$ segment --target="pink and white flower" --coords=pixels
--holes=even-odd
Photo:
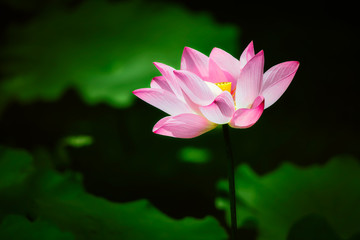
[[[214,48],[211,52],[209,57],[189,47],[185,47],[182,55],[180,71],[161,63],[154,63],[162,75],[152,79],[150,88],[138,89],[132,92],[142,100],[167,113],[169,116],[163,118],[156,123],[153,129],[153,133],[179,138],[191,138],[196,137],[212,129],[221,124],[228,124],[234,128],[249,128],[257,122],[264,110],[276,102],[286,90],[293,78],[300,63],[296,61],[289,61],[278,64],[272,67],[264,73],[264,51],[255,54],[252,41],[242,53],[239,60],[219,48]]]

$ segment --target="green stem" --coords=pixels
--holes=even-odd
[[[229,190],[230,202],[231,222],[231,239],[234,240],[236,239],[237,222],[236,211],[236,206],[235,187],[234,166],[234,161],[231,144],[229,134],[229,128],[227,124],[222,125],[222,126],[224,137],[226,148],[228,160],[228,170]]]

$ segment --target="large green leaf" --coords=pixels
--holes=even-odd
[[[243,165],[237,168],[236,175],[236,187],[238,222],[239,226],[243,226],[248,222],[255,222],[259,230],[259,240],[283,240],[287,237],[289,230],[295,222],[310,214],[315,214],[324,218],[339,236],[343,239],[349,238],[360,231],[360,209],[358,204],[360,201],[360,167],[357,161],[351,158],[343,157],[333,159],[324,166],[315,166],[307,168],[300,168],[288,163],[283,165],[275,171],[264,176],[259,176],[250,169],[248,165]],[[228,201],[224,198],[218,198],[216,202],[218,208],[228,211]],[[227,191],[227,181],[221,181],[218,186],[222,191]]]
[[[152,62],[164,62],[178,69],[183,46],[193,47],[208,54],[213,47],[221,47],[230,52],[234,52],[237,40],[238,32],[234,26],[217,24],[208,14],[190,12],[179,6],[161,3],[155,3],[136,1],[113,2],[92,0],[83,2],[80,6],[70,11],[62,8],[51,8],[25,25],[14,26],[8,30],[8,44],[3,47],[1,57],[4,63],[1,68],[7,78],[0,86],[0,101],[15,99],[27,102],[40,99],[49,100],[57,99],[67,89],[71,87],[76,89],[87,103],[92,104],[100,102],[105,102],[113,106],[120,107],[128,106],[134,98],[131,92],[135,89],[149,86],[151,78],[159,74]]]
[[[225,231],[213,217],[207,217],[203,219],[186,218],[179,220],[172,219],[155,208],[146,199],[127,203],[115,203],[88,193],[83,188],[80,175],[74,172],[59,173],[48,169],[37,169],[25,178],[21,177],[23,187],[22,191],[9,187],[4,191],[0,191],[0,223],[3,218],[3,225],[23,229],[31,234],[39,227],[41,231],[58,233],[54,226],[62,231],[71,233],[78,239],[113,239],[132,240],[153,239],[164,240],[168,239],[177,240],[187,239],[192,240],[219,240],[227,238]],[[29,154],[24,157],[24,153],[9,149],[9,154],[0,154],[0,165],[11,162],[13,166],[22,165],[27,165],[31,159]],[[35,222],[30,224],[23,219],[9,220],[8,214],[15,214],[31,217]],[[19,176],[19,172],[23,172],[22,168],[8,168],[7,175]],[[8,230],[2,229],[0,234],[9,234]],[[18,194],[10,194],[13,189]],[[4,177],[0,175],[0,183]],[[50,224],[42,224],[46,221]]]
[[[25,151],[19,150],[14,150],[6,148],[0,146],[0,191],[15,186],[22,184],[27,177],[33,172],[34,168],[33,168],[31,155]]]
[[[316,215],[309,215],[302,218],[295,223],[291,228],[287,237],[287,240],[305,240],[303,239],[310,240],[342,240],[342,238],[336,234],[327,221],[323,218]],[[350,238],[347,238],[347,240],[356,240],[360,239],[360,233],[355,235]]]
[[[35,173],[35,169],[32,162],[32,158],[30,154],[25,151],[17,149],[11,149],[0,146],[0,221],[3,216],[9,213],[25,213],[27,209],[31,204],[28,198],[26,198],[28,189],[27,187],[28,181],[31,181],[31,176]]]
[[[54,225],[48,222],[44,221],[38,220],[31,222],[23,216],[13,215],[8,215],[2,222],[0,225],[0,239],[8,240],[12,239],[17,240],[73,240],[76,238],[72,234],[68,232],[64,232],[60,230]]]
[[[153,207],[145,200],[141,200],[123,204],[113,203],[101,198],[95,197],[85,193],[77,178],[73,174],[59,175],[53,172],[47,172],[38,179],[37,197],[38,210],[38,214],[44,218],[55,222],[64,229],[72,232],[81,239],[180,239],[225,239],[226,235],[224,231],[219,225],[216,220],[210,217],[200,220],[190,218],[186,218],[182,220],[175,220],[168,217]]]

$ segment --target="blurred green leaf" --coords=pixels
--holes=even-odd
[[[9,239],[24,240],[74,240],[75,238],[71,233],[62,231],[52,224],[49,223],[49,222],[38,220],[31,222],[23,216],[13,215],[8,215],[2,222],[0,225],[0,239],[4,239],[11,240]]]
[[[32,159],[30,154],[25,151],[19,150],[14,150],[10,149],[0,146],[0,191],[10,187],[16,185],[22,184],[25,179],[33,172]]]
[[[37,199],[39,216],[56,223],[62,228],[72,232],[80,239],[160,239],[177,239],[181,240],[186,239],[226,239],[225,231],[219,225],[216,220],[210,217],[200,220],[190,218],[186,218],[182,220],[175,220],[168,217],[150,205],[147,200],[141,200],[133,202],[120,204],[110,202],[104,199],[92,196],[85,192],[80,184],[79,179],[70,173],[66,175],[60,175],[53,172],[48,172],[38,179],[38,191],[37,195],[42,197]]]
[[[116,107],[125,107],[130,105],[135,98],[132,94],[132,90],[143,87],[149,87],[151,78],[159,74],[152,62],[163,62],[178,69],[181,55],[184,46],[193,47],[208,54],[213,47],[220,47],[230,52],[234,52],[238,35],[238,31],[234,26],[217,24],[207,13],[192,13],[179,6],[161,3],[155,3],[136,1],[113,2],[92,0],[84,2],[72,11],[59,8],[47,8],[45,12],[28,23],[10,28],[7,34],[7,44],[3,47],[1,57],[4,61],[0,68],[7,78],[0,86],[0,102],[10,99],[16,99],[20,101],[29,102],[40,99],[49,100],[57,100],[67,88],[75,88],[87,103],[92,104],[104,102]]]
[[[345,239],[337,235],[326,220],[322,217],[316,215],[312,214],[302,218],[296,222],[291,228],[286,240],[305,240],[303,239],[310,240],[341,240]],[[349,238],[346,238],[346,240],[360,240],[360,231],[359,233]]]
[[[70,136],[65,138],[64,140],[65,144],[66,144],[73,147],[81,147],[91,145],[93,142],[93,138],[91,136],[85,135],[78,135],[76,136]]]
[[[318,216],[314,215],[308,215],[294,223],[290,230],[288,235],[287,240],[304,240],[302,239],[311,240],[342,240],[334,231],[328,223],[322,218]]]
[[[238,221],[239,226],[243,226],[246,222],[251,221],[256,222],[259,232],[258,240],[285,240],[292,225],[300,219],[310,214],[315,214],[324,218],[339,236],[343,239],[349,238],[360,231],[360,208],[357,206],[360,201],[360,167],[357,161],[348,157],[339,157],[333,159],[323,166],[315,166],[307,168],[300,168],[288,163],[283,165],[275,171],[264,176],[259,176],[250,169],[248,165],[243,165],[237,168],[236,175],[236,186]],[[225,198],[218,198],[216,202],[217,207],[226,211],[229,221],[228,202]],[[227,192],[227,181],[221,181],[218,186],[222,191]]]
[[[211,157],[211,155],[208,149],[202,148],[189,147],[185,147],[181,149],[179,153],[179,156],[182,161],[194,163],[205,163],[209,161]]]
[[[32,176],[36,170],[33,165],[32,158],[30,154],[23,150],[17,149],[11,149],[1,146],[0,147],[0,222],[5,215],[11,213],[17,214],[20,213],[25,213],[27,208],[31,205],[29,199],[25,197],[28,194],[24,193],[29,190],[27,186]]]
[[[9,221],[16,228],[24,227],[31,232],[44,227],[40,232],[45,231],[44,235],[55,231],[51,225],[47,231],[45,225],[37,221],[45,221],[54,224],[63,231],[70,232],[78,239],[105,239],[109,240],[113,239],[132,240],[154,239],[163,240],[167,239],[178,240],[188,239],[193,240],[211,240],[226,239],[226,232],[213,217],[207,217],[203,219],[186,218],[179,220],[172,219],[155,208],[145,199],[127,203],[114,203],[102,198],[91,195],[85,191],[79,174],[71,171],[60,173],[47,169],[37,169],[27,180],[21,195],[17,197],[16,201],[8,201],[0,204],[0,212],[12,212],[8,209],[14,209],[14,213],[26,216],[30,215],[36,222],[29,224],[21,220],[18,226],[15,220]],[[12,157],[12,162],[16,166],[24,160],[19,157]],[[7,175],[18,174],[9,167]],[[22,157],[23,152],[16,153],[16,150],[7,150]],[[1,198],[6,197],[8,193],[0,192]],[[26,163],[30,160],[27,154]],[[3,234],[9,234],[5,229]],[[5,226],[9,226],[5,219]],[[4,159],[0,159],[1,164]]]

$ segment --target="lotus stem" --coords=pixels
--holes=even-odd
[[[229,133],[229,128],[227,124],[223,124],[225,125],[222,125],[223,133],[226,147],[228,162],[228,172],[229,190],[230,202],[231,224],[231,240],[236,240],[237,222],[236,211],[236,207],[235,186],[234,167],[235,165],[232,150]]]

